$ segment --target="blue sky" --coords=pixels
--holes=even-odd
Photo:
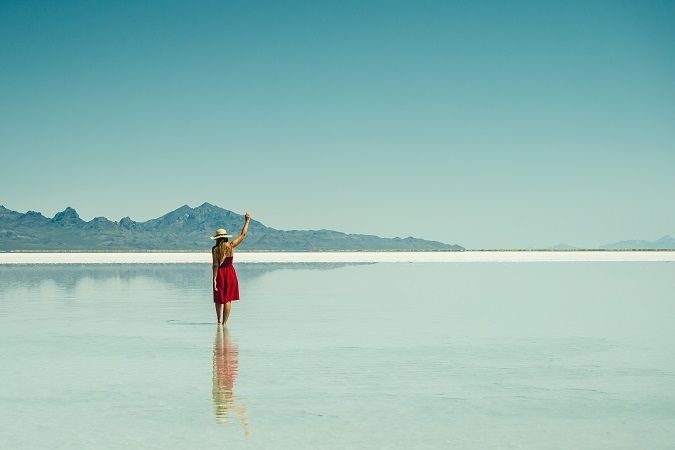
[[[429,1],[155,2],[0,1],[0,204],[21,212],[34,209],[50,217],[70,204],[86,221],[96,216],[149,220],[187,203],[194,207],[206,201],[240,213],[247,211],[266,225],[282,229],[332,229],[346,232],[433,239],[474,248],[546,247],[562,242],[577,246],[593,246],[624,239],[656,239],[675,230],[675,3],[654,1],[476,2]]]

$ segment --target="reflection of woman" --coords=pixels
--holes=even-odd
[[[217,314],[218,324],[224,324],[227,322],[231,308],[231,302],[239,299],[239,290],[236,272],[232,264],[234,250],[244,239],[248,229],[250,218],[248,211],[245,216],[245,223],[242,229],[241,234],[230,243],[227,238],[233,237],[227,233],[225,229],[218,229],[215,236],[211,237],[217,243],[212,247],[213,271],[213,297]],[[223,318],[223,308],[226,312]]]
[[[215,416],[218,423],[227,423],[230,411],[241,416],[247,439],[250,435],[250,433],[245,406],[242,401],[234,396],[233,392],[238,366],[238,348],[236,344],[232,342],[229,332],[226,327],[218,327],[214,344],[213,371],[213,387],[212,392]]]

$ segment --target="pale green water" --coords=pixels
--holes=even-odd
[[[320,264],[236,264],[243,298],[234,304],[228,336],[218,332],[210,293],[209,265],[110,265],[0,266],[0,442],[2,448],[76,448],[427,449],[673,449],[675,440],[675,269],[674,263],[393,263],[349,265]]]

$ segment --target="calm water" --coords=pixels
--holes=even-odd
[[[3,448],[78,448],[425,449],[675,449],[675,263],[492,263],[236,264],[243,298],[234,304],[228,330],[218,329],[210,291],[210,268],[207,264],[0,266],[0,443]]]

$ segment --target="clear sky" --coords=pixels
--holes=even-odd
[[[239,213],[250,211],[255,219],[278,229],[332,229],[344,232],[433,239],[474,248],[546,247],[562,242],[575,246],[594,246],[625,239],[656,239],[675,232],[675,1],[317,1],[125,1],[116,2],[0,0],[0,204],[17,211],[37,210],[49,217],[71,205],[86,220],[99,216],[147,221],[185,204],[196,206],[206,201]]]

